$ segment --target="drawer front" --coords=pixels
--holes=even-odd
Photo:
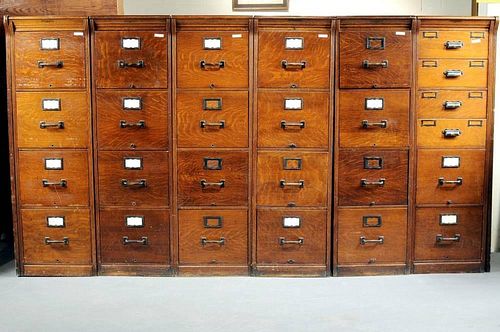
[[[207,88],[211,87],[224,88],[248,88],[249,56],[249,45],[248,32],[238,31],[182,31],[177,33],[176,37],[177,57],[177,88]]]
[[[168,149],[168,92],[138,91],[105,91],[101,90],[96,93],[97,109],[97,124],[99,149],[140,149],[144,150],[155,149]]]
[[[451,202],[457,204],[480,204],[483,200],[484,180],[485,150],[431,150],[419,149],[418,154],[417,179],[417,204],[443,204]]]
[[[462,208],[445,207],[441,208],[418,208],[416,212],[415,249],[415,260],[468,260],[481,259],[483,217],[482,207],[470,207]]]
[[[455,87],[485,88],[487,86],[488,64],[488,60],[458,59],[428,59],[424,60],[419,60],[417,65],[418,81],[418,86],[421,88],[427,87],[431,88],[436,87],[440,88]]]
[[[101,151],[98,157],[99,183],[99,198],[101,205],[154,207],[168,206],[169,202],[169,169],[168,152],[107,152]]]
[[[488,58],[488,31],[462,30],[437,30],[427,29],[420,32],[418,40],[419,58]]]
[[[411,83],[412,62],[411,58],[412,54],[412,44],[411,31],[407,30],[397,30],[386,29],[382,30],[366,30],[344,31],[340,31],[340,88],[402,87],[410,87]]]
[[[340,145],[343,147],[399,147],[408,146],[409,116],[409,106],[410,98],[408,90],[390,90],[386,91],[360,90],[344,90],[340,92],[339,107]]]
[[[378,150],[341,150],[339,153],[339,205],[345,206],[366,205],[407,205],[408,181],[408,152],[404,150],[400,151]]]
[[[389,263],[403,263],[406,261],[407,219],[407,208],[373,208],[366,209],[339,209],[338,213],[338,264],[366,264]]]
[[[96,84],[97,88],[166,88],[168,85],[167,60],[168,56],[167,41],[167,34],[163,31],[96,31],[94,45]]]
[[[191,264],[216,265],[221,264],[246,265],[248,260],[247,210],[179,210],[179,258],[180,264]]]
[[[312,147],[327,148],[329,142],[328,138],[329,128],[329,94],[325,92],[268,91],[264,90],[260,90],[258,94],[258,143],[259,147]]]
[[[180,151],[178,154],[178,201],[180,206],[219,206],[223,205],[238,206],[248,206],[248,152],[242,152],[200,151]]]
[[[20,202],[22,206],[89,206],[89,187],[88,156],[87,151],[64,151],[60,150],[54,151],[49,150],[47,151],[20,151],[18,167],[19,180]]]
[[[257,212],[257,264],[285,264],[289,265],[326,264],[326,251],[327,235],[326,226],[327,212],[324,210],[303,210],[287,209],[271,210],[259,209]]]
[[[418,92],[416,109],[418,110],[418,118],[424,118],[486,118],[487,96],[487,91],[449,90],[426,90]]]
[[[20,89],[39,88],[84,88],[86,85],[86,59],[87,41],[85,37],[85,33],[81,31],[49,31],[37,32],[31,31],[29,32],[16,32],[14,37],[15,47],[14,62],[15,60],[15,80],[16,88]]]
[[[248,92],[244,91],[236,92],[178,92],[176,97],[177,103],[177,121],[178,143],[178,147],[248,147]]]
[[[23,253],[24,263],[29,264],[92,264],[92,255],[90,211],[87,209],[63,209],[41,210],[21,209],[21,217],[23,233]]]
[[[16,97],[17,145],[21,148],[47,147],[84,148],[89,146],[90,109],[87,94],[84,92],[17,92]]]
[[[113,210],[109,210],[101,210],[99,218],[100,251],[101,263],[144,263],[169,264],[169,210],[149,210],[141,209]]]
[[[419,147],[451,148],[456,147],[464,147],[462,148],[475,147],[480,148],[485,146],[486,134],[486,120],[465,120],[461,119],[431,120],[421,119],[417,125],[417,142]]]
[[[329,174],[328,159],[328,154],[319,152],[301,152],[291,151],[289,152],[259,152],[257,164],[257,204],[261,206],[326,206],[328,194],[328,178]]]
[[[330,84],[330,60],[331,38],[329,30],[307,31],[291,30],[261,31],[258,32],[258,87],[271,87],[275,88],[280,87],[287,88],[291,87],[308,88],[329,88]]]

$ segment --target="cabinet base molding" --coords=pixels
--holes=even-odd
[[[337,276],[364,276],[387,275],[396,275],[407,274],[408,270],[405,264],[379,264],[375,265],[339,265],[337,268]]]
[[[477,261],[478,262],[415,262],[413,265],[413,273],[417,274],[432,273],[473,273],[484,272],[485,270],[481,262]]]
[[[326,277],[331,275],[329,270],[326,266],[322,265],[299,265],[293,266],[259,265],[254,268],[252,275],[257,276],[282,277]]]
[[[169,265],[145,264],[136,265],[128,264],[118,264],[108,265],[104,264],[99,267],[98,275],[103,276],[146,276],[150,277],[159,276],[172,276],[173,273]]]
[[[248,266],[178,266],[178,276],[184,277],[199,276],[249,276],[249,270]]]
[[[60,277],[84,277],[91,276],[95,275],[95,268],[91,265],[24,265],[23,270],[21,276],[38,276],[43,277],[47,276]]]

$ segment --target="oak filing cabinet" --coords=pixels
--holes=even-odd
[[[17,261],[19,275],[255,275],[316,276],[488,271],[489,265],[494,74],[497,20],[493,18],[395,17],[99,16],[89,17],[7,18],[9,125]]]

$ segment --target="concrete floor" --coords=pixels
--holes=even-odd
[[[347,331],[427,331],[500,331],[500,253],[493,257],[492,273],[475,274],[419,275],[370,277],[318,278],[311,279],[291,278],[144,278],[114,277],[74,278],[17,278],[12,263],[0,267],[0,332],[117,331],[216,331],[221,332],[254,331],[258,332],[277,331],[293,332],[298,331],[330,332]]]

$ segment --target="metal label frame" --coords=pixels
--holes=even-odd
[[[300,228],[302,225],[302,218],[299,216],[283,216],[282,219],[282,224],[283,228]],[[285,225],[285,220],[288,218],[294,218],[298,219],[299,222],[298,225],[291,226]]]
[[[283,160],[283,169],[286,170],[302,170],[303,161],[302,158],[290,158],[284,157]],[[293,165],[292,163],[293,161]]]
[[[60,157],[62,158],[44,158],[44,169],[49,171],[60,170],[64,170],[64,158]],[[59,168],[48,168],[47,165],[47,161],[51,161],[49,160],[56,160],[61,162],[61,167]]]
[[[56,38],[42,38],[41,37],[39,47],[40,45],[40,50],[45,51],[56,51],[61,49],[61,41],[59,37],[54,37]],[[45,40],[50,40],[52,41],[57,40],[57,48],[43,48],[43,41],[47,41]]]
[[[444,168],[459,168],[461,163],[461,157],[459,156],[442,156],[441,167]],[[446,158],[458,158],[458,165],[456,166],[444,166],[444,163]]]
[[[143,102],[142,97],[123,97],[122,100],[122,109],[125,110],[139,111],[143,109]],[[139,102],[139,107],[129,107],[125,106],[127,100],[138,100]]]
[[[367,37],[366,40],[366,49],[373,50],[385,50],[386,40],[386,38],[384,37]],[[376,41],[380,42],[380,46],[374,46],[373,47],[372,42]]]
[[[223,162],[223,158],[216,158],[208,157],[204,157],[203,160],[203,169],[208,170],[222,170],[223,166],[222,164]],[[210,165],[210,162],[216,162],[216,165]]]
[[[385,99],[382,97],[368,97],[366,98],[365,99],[365,110],[384,110],[385,106]],[[381,108],[375,107],[369,107],[368,105],[370,100],[379,100],[383,103],[382,104]]]
[[[203,40],[202,45],[204,50],[213,50],[218,51],[216,50],[221,50],[223,49],[222,42],[222,38],[220,37],[204,37]],[[218,40],[220,46],[216,48],[211,47],[207,47],[205,43],[208,40]]]
[[[57,111],[61,111],[61,98],[43,98],[41,102],[41,107],[42,111],[48,111],[46,112]],[[58,103],[58,108],[47,108],[44,106],[44,102],[48,102],[46,101],[57,101]]]
[[[381,227],[382,225],[382,216],[380,215],[367,215],[362,217],[362,226],[366,228],[369,227]],[[370,223],[370,220],[374,220],[375,218],[376,222],[377,223]]]
[[[52,228],[65,228],[66,226],[66,221],[65,216],[61,216],[59,215],[57,216],[54,215],[50,216],[46,216],[46,223],[47,227]],[[63,222],[63,224],[59,226],[50,225],[49,223],[49,219],[51,218],[61,218]]]
[[[204,228],[222,228],[223,226],[223,216],[203,216],[203,224]],[[215,224],[210,223],[210,221],[217,221],[217,223]]]
[[[130,36],[126,37],[121,37],[120,44],[122,49],[127,50],[140,50],[142,47],[142,41],[141,37],[133,37]],[[123,43],[125,39],[126,41],[127,39],[130,40],[138,40],[138,47],[124,47]]]
[[[203,98],[202,103],[202,109],[205,111],[218,111],[222,110],[223,100],[222,102],[222,97],[212,97],[208,98]],[[209,106],[210,101],[211,102],[216,102],[217,104],[215,107]]]
[[[454,226],[459,224],[459,214],[455,213],[441,213],[439,216],[439,225],[446,226]],[[452,224],[448,223],[443,223],[442,221],[444,216],[445,217],[447,216],[455,216],[456,218],[456,222]]]
[[[127,170],[143,170],[144,166],[143,165],[143,157],[123,157],[123,168]],[[126,161],[128,160],[131,159],[140,160],[140,167],[127,167],[126,165]]]
[[[284,41],[285,50],[304,50],[304,46],[305,42],[303,37],[286,37],[285,36]],[[289,41],[290,40],[300,40],[301,42],[301,46],[299,47],[287,47],[287,41]]]
[[[383,158],[384,157],[374,156],[370,156],[366,157],[363,157],[363,161],[364,169],[383,169],[383,163],[384,165]],[[378,165],[374,166],[371,165],[370,161],[377,161],[378,163]]]
[[[143,215],[125,215],[124,218],[125,226],[128,228],[144,228],[145,226],[145,216]],[[141,225],[129,225],[128,223],[128,219],[131,218],[140,218],[141,220]]]
[[[304,102],[303,98],[299,97],[285,97],[283,101],[283,109],[286,111],[298,111],[303,110],[304,106]],[[287,101],[292,101],[290,100],[297,101],[295,100],[300,100],[300,106],[299,108],[295,108],[287,107]]]

